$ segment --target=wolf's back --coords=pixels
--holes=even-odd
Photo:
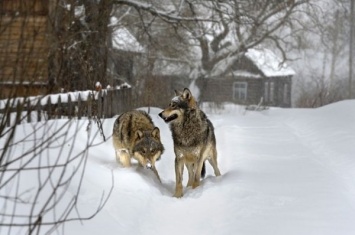
[[[154,129],[154,125],[151,118],[146,112],[138,110],[133,110],[135,111],[131,111],[124,113],[117,118],[114,124],[113,133],[113,138],[114,138],[118,141],[126,145],[128,145],[132,146],[133,143],[135,138],[135,133],[139,130],[152,130]]]

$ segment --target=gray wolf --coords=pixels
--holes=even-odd
[[[115,120],[112,137],[113,139],[113,144],[116,154],[116,161],[126,167],[131,167],[131,157],[137,160],[142,167],[151,168],[160,181],[160,178],[155,166],[155,162],[160,159],[164,149],[160,139],[160,131],[158,127],[155,127],[151,118],[145,111],[134,110],[122,114]]]
[[[183,191],[182,180],[184,164],[187,168],[189,177],[187,185],[195,188],[199,186],[201,177],[204,177],[205,171],[204,161],[208,160],[214,169],[214,173],[217,177],[221,175],[217,164],[217,158],[216,141],[214,133],[214,128],[211,122],[203,111],[199,109],[196,101],[188,88],[184,88],[183,92],[175,91],[176,96],[171,101],[168,107],[163,110],[159,115],[166,123],[169,123],[174,144],[175,160],[176,187],[174,197],[183,197]]]

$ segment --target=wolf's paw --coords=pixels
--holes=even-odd
[[[172,196],[176,198],[181,198],[183,195],[183,193],[181,192],[177,192]]]
[[[199,181],[195,181],[194,183],[193,181],[192,188],[194,189],[200,185],[200,182]]]
[[[180,198],[183,196],[183,191],[182,187],[177,187],[175,191],[175,195],[174,193],[173,197]]]

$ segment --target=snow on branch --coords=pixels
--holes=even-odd
[[[148,12],[154,16],[160,17],[162,19],[170,23],[175,23],[183,21],[212,21],[210,20],[212,19],[203,17],[201,18],[196,16],[192,17],[187,17],[179,16],[177,11],[176,10],[172,10],[166,11],[159,10],[154,6],[151,4],[146,3],[137,1],[127,0],[114,0],[113,3],[115,4],[119,4],[133,7],[138,10],[143,10],[147,12]]]

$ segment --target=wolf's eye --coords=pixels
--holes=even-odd
[[[141,151],[142,154],[146,154],[146,150],[144,149],[142,150]]]
[[[176,104],[172,102],[170,105],[172,108],[176,108]]]

